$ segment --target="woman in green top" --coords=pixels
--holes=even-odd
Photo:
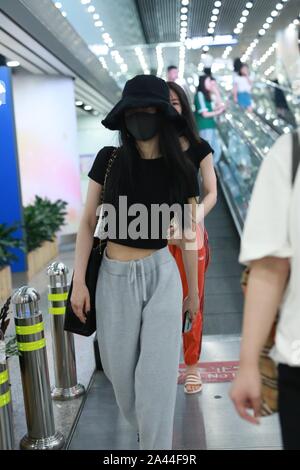
[[[218,105],[215,109],[213,109],[211,95],[214,91],[216,87],[216,82],[206,75],[204,75],[199,77],[199,85],[194,99],[195,111],[195,117],[200,136],[204,139],[209,142],[214,151],[214,163],[217,164],[221,155],[221,149],[219,141],[214,117],[220,115],[225,109],[223,104]]]

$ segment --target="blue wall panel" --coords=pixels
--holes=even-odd
[[[13,100],[11,70],[7,67],[1,66],[0,69],[0,223],[11,225],[16,223],[23,224],[23,214],[21,190],[19,173],[18,156],[16,138]],[[13,272],[27,271],[27,262],[26,253],[19,249],[14,249],[10,250],[18,257],[18,261],[12,262],[11,267]],[[24,239],[25,235],[24,230],[20,228],[14,232],[14,237]]]

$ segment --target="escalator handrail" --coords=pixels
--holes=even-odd
[[[277,133],[279,137],[282,134],[280,129],[271,122],[264,116],[258,113],[257,110],[254,109],[254,112],[257,117],[264,122],[269,126],[271,127],[273,131]],[[285,124],[288,125],[288,123]]]
[[[227,117],[227,113],[224,114],[224,115],[227,121],[231,126],[249,146],[250,146],[258,160],[261,161],[263,160],[265,156],[261,150],[255,146],[251,140],[243,133],[239,127],[234,126],[233,122]],[[220,124],[217,125],[220,126]]]

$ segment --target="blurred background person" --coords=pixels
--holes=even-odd
[[[179,74],[178,67],[174,65],[169,65],[167,69],[167,81],[170,82],[176,82],[178,79]]]
[[[238,104],[241,108],[246,109],[249,111],[253,110],[251,91],[252,89],[252,81],[249,75],[249,69],[247,64],[242,63],[238,66],[236,62],[237,72],[234,76],[233,81],[233,94],[234,102]]]
[[[200,139],[192,111],[189,104],[188,99],[183,89],[177,84],[173,82],[168,82],[171,103],[180,115],[184,116],[187,124],[180,136],[180,142],[184,153],[194,165],[197,171],[201,173],[203,193],[201,202],[203,206],[202,213],[204,217],[212,210],[216,203],[217,199],[217,182],[213,162],[213,150],[207,141]],[[199,311],[192,324],[192,328],[189,332],[183,333],[183,343],[184,361],[186,365],[184,390],[186,394],[194,394],[202,391],[202,382],[198,366],[198,362],[201,354],[203,329],[204,299],[205,273],[209,265],[210,253],[208,242],[208,235],[204,228],[204,242],[199,243],[198,260],[198,273]],[[170,244],[169,248],[175,259],[181,276],[183,291],[183,295],[185,298],[188,292],[188,287],[184,264],[180,247],[174,244]],[[197,227],[199,239],[203,239],[203,235],[199,232],[203,228],[201,223],[201,227]]]
[[[277,116],[285,120],[294,121],[292,114],[290,110],[284,93],[281,87],[280,86],[278,79],[274,79],[273,82],[275,84],[274,91],[274,103],[276,108]]]
[[[221,148],[218,136],[216,123],[214,118],[224,112],[225,108],[225,104],[217,104],[213,110],[212,99],[212,95],[219,92],[216,91],[216,82],[206,75],[204,75],[199,77],[199,85],[194,100],[195,111],[194,114],[199,134],[203,139],[207,140],[214,151],[214,165],[218,163],[221,156]]]

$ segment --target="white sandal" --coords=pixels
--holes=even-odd
[[[188,373],[190,374],[187,374],[184,386],[184,392],[187,394],[195,394],[201,392],[202,390],[203,384],[200,375],[198,374]],[[192,390],[188,390],[187,387],[192,385],[193,386],[198,386],[198,389]]]

